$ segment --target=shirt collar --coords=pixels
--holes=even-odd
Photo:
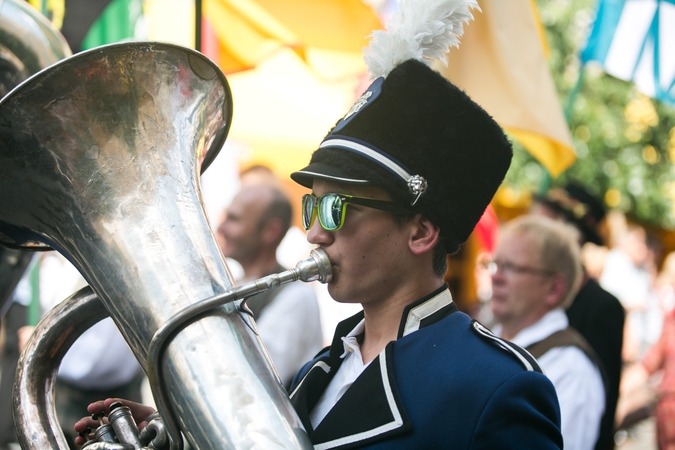
[[[424,297],[410,304],[404,309],[399,327],[397,338],[401,338],[419,329],[437,322],[458,310],[453,301],[447,285],[446,284]],[[344,352],[344,344],[341,337],[347,337],[358,329],[360,322],[364,320],[364,314],[362,310],[359,313],[341,322],[337,325],[335,334],[330,347],[330,358],[339,358]],[[356,332],[357,336],[363,331]]]
[[[544,315],[539,321],[532,325],[522,330],[510,341],[524,348],[534,343],[542,340],[557,331],[565,329],[569,326],[569,321],[563,308],[555,308]]]
[[[399,338],[407,335],[417,330],[421,327],[425,320],[449,306],[454,306],[451,294],[446,285],[420,300],[406,307],[403,316],[401,326],[399,330]],[[360,346],[357,337],[365,331],[365,319],[361,319],[359,323],[345,336],[341,338],[343,343],[344,353],[339,357],[344,358],[347,354],[355,351],[360,352]]]
[[[352,330],[352,331],[345,336],[341,338],[343,343],[344,353],[339,357],[344,358],[350,353],[355,352],[360,355],[360,346],[358,340],[358,336],[364,332],[365,328],[365,319],[361,319],[361,320]]]
[[[407,306],[404,310],[399,328],[398,338],[403,337],[425,326],[427,326],[440,320],[457,310],[447,285],[445,285],[430,294],[415,302]]]

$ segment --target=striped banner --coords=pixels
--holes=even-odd
[[[601,64],[607,73],[621,79],[634,82],[638,89],[645,94],[670,105],[675,105],[675,0],[600,0],[597,9],[597,16],[586,46],[581,55],[582,62],[596,61]]]

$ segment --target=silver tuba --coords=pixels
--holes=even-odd
[[[55,27],[24,0],[0,0],[0,98],[29,76],[50,65],[70,55],[71,51],[65,39]],[[0,320],[11,305],[11,294],[27,268],[32,258],[32,253],[16,249],[1,247],[0,252]]]
[[[198,52],[170,44],[139,42],[105,46],[71,56],[31,77],[0,101],[0,244],[29,249],[47,245],[59,251],[77,267],[93,290],[76,294],[59,310],[42,320],[21,358],[14,395],[15,417],[22,449],[67,448],[49,403],[39,399],[51,395],[57,366],[67,347],[82,331],[82,327],[110,314],[149,377],[160,416],[164,417],[174,448],[182,448],[181,433],[194,449],[237,448],[308,448],[312,446],[289,401],[252,322],[241,304],[242,297],[297,278],[314,279],[325,276],[331,265],[320,257],[289,274],[244,286],[236,286],[213,235],[203,209],[199,176],[223,145],[231,122],[232,104],[228,83],[219,68]],[[46,416],[40,416],[39,405],[51,409]],[[92,306],[95,296],[103,307]]]

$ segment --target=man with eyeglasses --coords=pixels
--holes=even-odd
[[[493,292],[491,303],[492,312],[498,324],[493,329],[497,335],[527,349],[535,357],[556,388],[562,416],[562,431],[565,449],[593,449],[598,438],[601,418],[605,407],[605,388],[597,356],[582,335],[569,326],[565,310],[577,293],[582,277],[577,230],[570,225],[542,216],[525,216],[507,223],[501,233],[494,257],[489,267],[492,274]]]

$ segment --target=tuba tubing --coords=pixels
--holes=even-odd
[[[71,345],[89,328],[109,315],[106,309],[91,288],[87,286],[69,297],[50,310],[39,322],[22,352],[18,365],[12,398],[14,410],[14,419],[19,443],[22,449],[50,449],[69,450],[68,445],[57,418],[54,403],[55,383],[59,365]]]

